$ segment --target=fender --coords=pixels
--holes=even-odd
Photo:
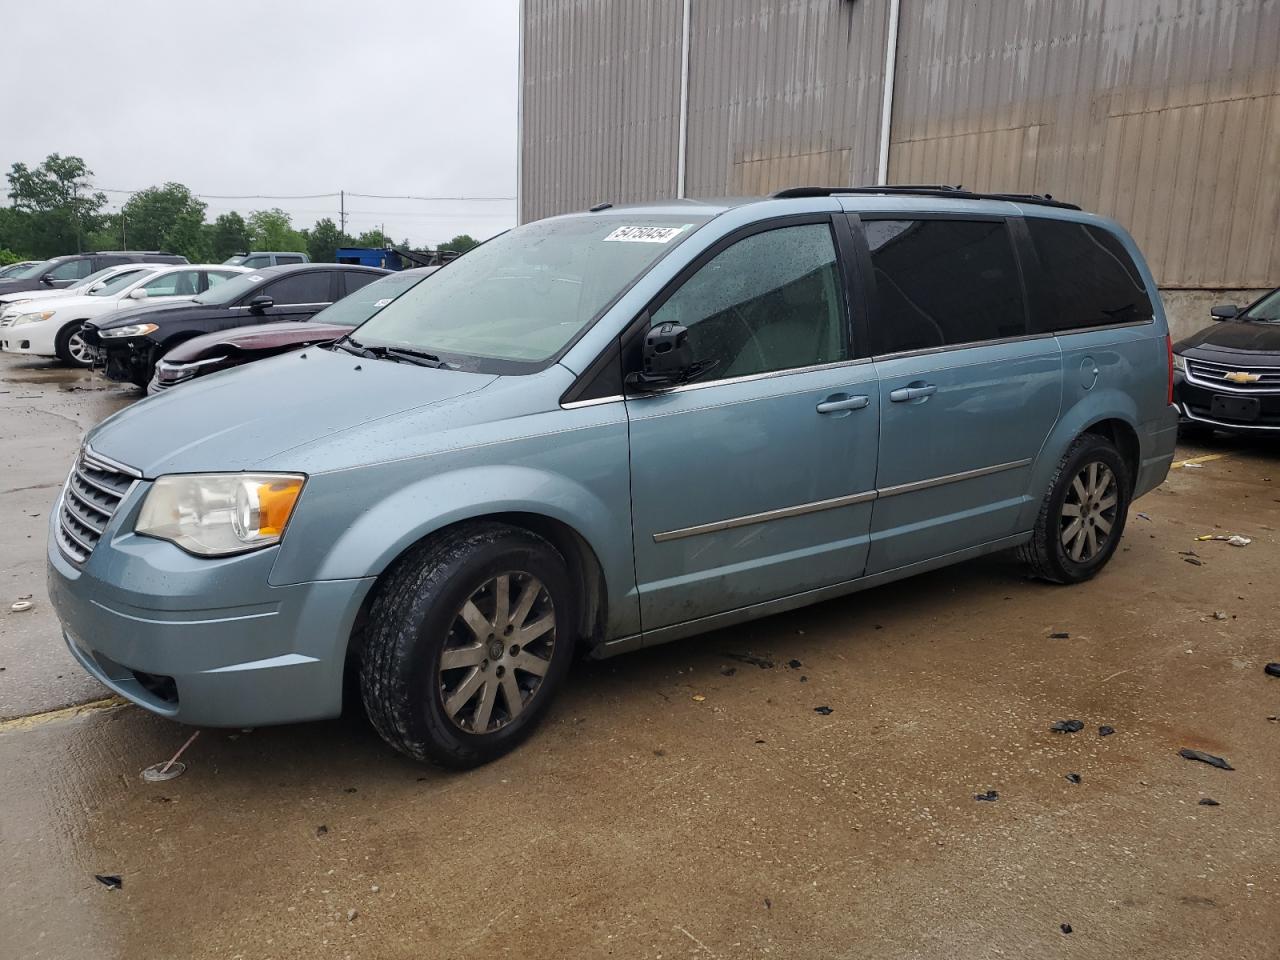
[[[1132,396],[1126,392],[1112,388],[1100,388],[1083,396],[1072,406],[1062,413],[1043,445],[1033,469],[1028,501],[1019,515],[1018,530],[1031,530],[1041,507],[1043,497],[1064,454],[1077,437],[1099,422],[1112,419],[1123,421],[1131,427],[1141,442],[1143,432],[1137,406]]]
[[[345,482],[338,473],[312,477],[300,508],[334,515],[334,524],[309,522],[298,527],[299,537],[286,537],[269,579],[273,585],[322,580],[344,580],[381,575],[400,554],[428,535],[458,522],[506,513],[532,513],[562,523],[581,536],[598,558],[610,600],[606,634],[616,636],[639,632],[639,615],[631,543],[629,488],[626,484],[593,489],[566,475],[534,467],[504,464],[460,468],[438,473],[389,490],[361,512],[346,518],[339,502]],[[338,536],[322,542],[315,533],[341,526]]]

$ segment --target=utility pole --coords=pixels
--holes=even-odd
[[[345,196],[345,190],[340,190],[340,233],[345,234],[346,230]]]

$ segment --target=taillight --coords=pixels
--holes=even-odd
[[[1170,406],[1174,404],[1174,363],[1171,336],[1166,334],[1167,366],[1167,402]]]

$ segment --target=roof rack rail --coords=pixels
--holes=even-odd
[[[1075,210],[1081,209],[1078,205],[1058,200],[1047,194],[997,193],[985,193],[966,190],[961,186],[935,184],[919,185],[895,185],[828,187],[807,186],[787,188],[773,193],[769,197],[777,199],[834,196],[839,195],[908,195],[946,197],[956,199],[981,199],[1033,204]]]

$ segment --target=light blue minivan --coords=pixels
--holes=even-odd
[[[123,410],[90,432],[50,520],[49,589],[75,658],[109,688],[155,712],[191,724],[249,726],[333,717],[342,711],[345,676],[357,682],[370,719],[389,743],[412,757],[465,767],[499,756],[527,735],[565,678],[575,649],[600,658],[797,607],[985,554],[1015,547],[1038,577],[1069,584],[1094,576],[1116,551],[1131,500],[1163,482],[1177,435],[1168,333],[1155,283],[1131,238],[1116,224],[1044,197],[882,187],[786,190],[767,199],[612,207],[530,223],[489,241],[405,293],[344,339],[211,376]]]

